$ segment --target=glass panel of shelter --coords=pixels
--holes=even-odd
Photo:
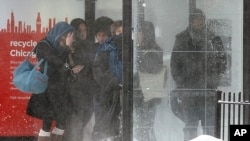
[[[132,2],[133,6],[134,50],[134,58],[133,117],[133,140],[144,141],[185,141],[190,140],[204,134],[211,135],[210,137],[215,137],[214,131],[215,125],[215,104],[216,90],[239,92],[242,92],[243,67],[242,60],[243,41],[242,36],[243,21],[242,16],[243,2],[235,0],[198,0],[200,1],[192,0],[187,1],[177,0],[161,1],[139,0]],[[165,70],[164,74],[162,70]]]

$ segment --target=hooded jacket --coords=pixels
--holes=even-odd
[[[69,33],[69,32],[74,30],[74,28],[65,22],[61,22],[57,23],[47,34],[46,37],[48,41],[52,44],[52,47],[56,48],[56,50],[59,54],[63,52],[64,48],[60,47],[59,42],[60,38],[67,33]]]
[[[59,22],[49,31],[44,39],[43,38],[41,43],[40,41],[35,48],[35,52],[39,61],[43,57],[48,63],[48,67],[47,74],[49,78],[48,83],[48,88],[44,93],[36,95],[32,95],[28,103],[27,110],[27,114],[34,117],[42,119],[45,117],[54,119],[59,117],[63,118],[66,114],[65,106],[67,106],[67,95],[66,80],[68,77],[68,71],[64,67],[65,62],[68,55],[68,50],[63,48],[59,46],[59,41],[62,36],[74,30],[74,28],[68,24],[64,22]],[[41,70],[43,70],[43,63],[41,66]]]

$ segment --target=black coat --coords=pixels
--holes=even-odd
[[[71,67],[72,68],[75,66],[80,65],[84,66],[82,70],[78,73],[75,73],[71,72],[69,82],[69,89],[70,97],[71,101],[72,111],[80,112],[85,110],[86,111],[90,111],[90,115],[92,113],[93,105],[93,98],[96,93],[99,92],[99,86],[95,80],[93,76],[92,68],[93,62],[93,53],[91,49],[92,49],[90,44],[85,41],[77,41],[73,43],[74,51],[74,52],[70,54],[74,63]]]
[[[157,44],[151,43],[151,49],[143,49],[143,47],[138,47],[137,59],[138,71],[150,73],[154,74],[159,72],[162,69],[163,65],[163,51]]]
[[[75,66],[81,65],[84,66],[82,70],[78,73],[75,73],[71,72],[68,82],[69,86],[69,97],[70,101],[69,106],[71,110],[70,111],[69,117],[67,120],[66,131],[65,129],[64,136],[65,140],[69,141],[82,140],[81,136],[82,138],[84,128],[90,119],[93,112],[93,99],[95,94],[99,93],[99,86],[96,82],[93,77],[92,68],[93,58],[95,53],[92,49],[92,45],[85,41],[79,40],[73,43],[74,52],[69,53],[69,60],[72,69]]]
[[[48,69],[47,74],[49,79],[48,82],[48,86],[47,90],[43,93],[39,94],[32,94],[27,106],[27,114],[34,117],[42,119],[46,117],[47,118],[64,118],[67,113],[68,97],[66,81],[68,77],[68,71],[64,67],[68,53],[66,50],[59,55],[54,47],[47,41],[50,44],[48,44],[44,42],[39,42],[35,50],[38,59],[44,58],[48,63]],[[43,64],[42,63],[41,70],[43,70]]]
[[[226,68],[226,57],[221,39],[217,36],[214,36],[212,33],[208,32],[204,36],[204,42],[194,42],[194,39],[191,37],[189,29],[186,30],[177,35],[171,58],[171,71],[172,75],[177,87],[182,88],[192,88],[201,89],[208,88],[213,89],[218,87],[219,83],[220,74],[224,72]]]
[[[107,99],[108,94],[105,93],[108,93],[114,89],[121,89],[121,85],[120,87],[119,84],[118,78],[111,73],[110,70],[109,65],[110,67],[110,55],[108,51],[102,51],[98,53],[98,54],[95,58],[93,65],[93,71],[94,77],[96,81],[100,86],[101,90],[100,91],[100,99],[103,100],[105,100],[102,102],[106,101]],[[118,40],[117,41],[118,43]]]
[[[107,136],[111,136],[118,135],[119,133],[119,123],[120,125],[119,116],[121,108],[120,103],[120,93],[121,87],[119,84],[118,78],[111,73],[109,67],[109,63],[110,55],[108,51],[98,52],[98,56],[95,57],[95,60],[93,65],[93,69],[94,77],[97,82],[100,86],[100,91],[99,95],[96,95],[95,100],[95,121],[94,132],[104,132]]]

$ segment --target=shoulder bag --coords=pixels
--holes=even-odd
[[[34,49],[33,49],[21,64],[14,70],[13,77],[13,82],[16,87],[21,91],[26,93],[39,94],[43,93],[47,88],[48,82],[47,70],[48,66],[47,61],[46,61],[42,58],[37,64],[32,64],[29,60],[29,58]],[[45,63],[43,73],[38,70],[38,67],[45,61]]]

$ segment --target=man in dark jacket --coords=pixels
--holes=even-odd
[[[226,57],[222,41],[219,36],[215,36],[210,30],[206,28],[205,20],[205,16],[203,12],[199,9],[194,9],[190,16],[190,23],[187,29],[176,36],[176,39],[172,54],[171,61],[171,72],[176,85],[176,89],[171,93],[171,104],[173,112],[177,116],[185,123],[184,134],[185,141],[189,140],[197,136],[197,128],[200,119],[204,134],[214,135],[215,106],[215,91],[219,84],[221,74],[225,71],[226,67]]]

